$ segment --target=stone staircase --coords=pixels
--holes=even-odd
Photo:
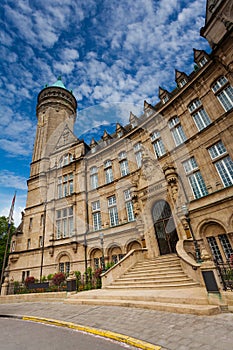
[[[139,262],[125,273],[125,274],[112,283],[112,285],[105,287],[108,289],[130,289],[132,288],[143,289],[147,288],[152,289],[160,289],[175,288],[190,287],[199,286],[199,283],[195,282],[185,274],[181,267],[180,260],[174,253],[170,255],[166,255],[153,259],[148,259],[144,261]]]
[[[146,260],[139,262],[111,284],[103,289],[93,290],[72,294],[63,302],[71,304],[83,304],[105,306],[117,306],[143,308],[161,311],[202,315],[209,315],[221,313],[218,296],[215,300],[211,299],[205,289],[186,275],[182,269],[179,258],[174,254],[159,257],[155,259]]]

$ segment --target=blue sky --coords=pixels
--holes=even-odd
[[[142,111],[144,100],[152,104],[158,102],[158,86],[171,90],[175,87],[175,68],[188,74],[193,70],[193,48],[209,50],[208,44],[199,34],[200,29],[204,24],[206,0],[51,0],[1,0],[0,24],[0,141],[0,215],[8,215],[13,193],[17,190],[16,206],[14,216],[15,223],[19,225],[20,213],[26,204],[26,181],[29,175],[32,152],[37,120],[35,111],[37,95],[46,84],[53,84],[61,74],[65,87],[72,90],[78,102],[78,114],[75,130],[77,136],[93,127],[117,121],[127,125],[130,111],[139,116]]]

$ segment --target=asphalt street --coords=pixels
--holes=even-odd
[[[1,318],[0,321],[0,346],[1,350],[42,350],[75,350],[73,349],[82,350],[104,350],[135,349],[135,348],[101,337],[84,333],[79,331],[48,325],[15,319]]]

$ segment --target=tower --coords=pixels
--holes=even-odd
[[[30,177],[28,183],[28,190],[27,207],[30,206],[42,203],[45,199],[43,193],[43,189],[46,185],[46,173],[49,167],[49,156],[54,149],[62,132],[66,125],[67,125],[72,132],[76,118],[77,101],[71,92],[67,90],[60,78],[51,86],[47,86],[39,93],[37,101],[37,117],[38,121],[31,166]]]

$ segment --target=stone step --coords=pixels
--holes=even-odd
[[[119,282],[134,282],[138,281],[138,282],[142,281],[143,283],[148,281],[155,282],[177,281],[192,281],[192,279],[184,275],[185,274],[175,275],[174,274],[170,276],[157,276],[159,275],[153,276],[130,276],[132,275],[126,276],[124,275],[115,282]]]
[[[159,289],[180,288],[195,287],[199,286],[199,284],[195,282],[192,281],[188,282],[170,282],[170,281],[167,283],[151,283],[151,282],[147,284],[148,283],[137,283],[133,284],[125,283],[119,284],[121,283],[116,283],[116,282],[111,285],[104,287],[107,289],[131,289],[129,288],[136,289],[143,289],[147,288],[152,289]]]
[[[158,266],[162,267],[163,266],[178,266],[180,265],[180,261],[176,259],[177,260],[171,261],[151,261],[145,262],[147,261],[139,262],[134,266],[142,267],[153,266],[155,267]]]
[[[127,275],[134,276],[134,275],[141,276],[145,276],[146,273],[149,276],[168,276],[176,274],[178,275],[180,274],[184,275],[184,273],[182,269],[181,268],[177,268],[177,269],[160,270],[156,271],[158,270],[153,269],[149,270],[150,271],[146,270],[138,271],[130,270],[126,272],[125,273],[123,276],[129,276]]]
[[[153,268],[155,267],[146,268],[140,267],[142,268],[137,268],[135,267],[130,269],[125,273],[145,273],[156,272],[160,272],[179,271],[183,271],[181,267],[179,266],[175,267],[169,267],[157,268],[159,267]]]
[[[110,300],[106,299],[99,299],[77,298],[75,299],[65,299],[64,303],[74,304],[91,305],[102,305],[100,306],[106,305],[128,307],[142,308],[154,310],[172,312],[185,314],[206,315],[212,315],[220,313],[220,309],[219,306],[211,305],[203,305],[176,303],[169,303],[152,301],[134,300],[119,300],[115,299]]]

